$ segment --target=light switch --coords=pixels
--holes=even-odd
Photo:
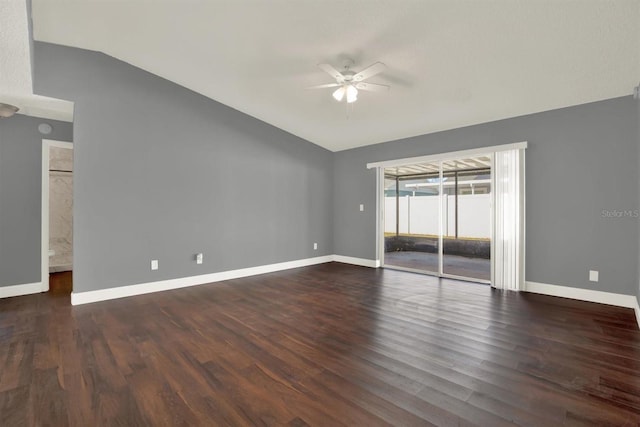
[[[593,282],[598,282],[599,280],[599,271],[594,270],[590,270],[589,273],[589,280]]]
[[[360,204],[359,207],[359,209],[361,212],[364,211],[364,204]]]

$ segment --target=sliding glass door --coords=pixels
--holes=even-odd
[[[384,169],[384,266],[450,277],[462,278],[487,283],[491,278],[490,256],[491,252],[491,155],[485,155],[436,162],[411,164]]]
[[[463,164],[462,169],[457,162],[451,162],[454,163],[444,175],[447,179],[446,197],[443,201],[446,207],[446,226],[444,230],[443,261],[442,274],[486,281],[490,281],[491,277],[490,255],[491,251],[491,168],[472,168]]]
[[[385,174],[385,221],[384,225],[385,245],[385,264],[393,266],[439,274],[440,269],[439,260],[440,241],[439,236],[440,224],[439,220],[440,184],[438,166],[434,165],[435,172],[424,172],[415,168],[392,170]],[[421,168],[431,170],[430,166]]]

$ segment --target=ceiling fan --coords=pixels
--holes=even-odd
[[[342,72],[338,71],[332,66],[328,64],[318,64],[319,68],[331,75],[337,82],[309,87],[308,89],[317,89],[338,87],[338,89],[333,92],[332,96],[339,102],[346,98],[346,103],[352,103],[356,101],[359,90],[368,91],[382,91],[389,90],[390,86],[381,84],[364,82],[365,80],[374,76],[385,70],[386,66],[382,62],[377,62],[365,69],[357,73],[350,69],[352,63],[350,60],[344,67]]]

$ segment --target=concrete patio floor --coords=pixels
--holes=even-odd
[[[461,256],[444,254],[443,263],[443,273],[448,274],[482,280],[490,280],[490,259],[470,258]],[[385,265],[436,272],[438,271],[438,254],[434,253],[403,251],[385,252]]]

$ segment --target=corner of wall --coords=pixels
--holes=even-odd
[[[639,328],[640,328],[640,221],[638,221],[638,252],[637,275],[636,280],[637,278],[638,288],[636,298],[636,309],[635,307],[636,319],[637,319]],[[637,127],[637,138],[638,142],[637,147],[637,151],[638,167],[636,172],[640,175],[640,99],[636,99],[635,106],[636,106],[637,114],[636,115],[637,119],[636,123]],[[640,211],[640,179],[636,179],[636,183],[638,184],[638,205],[637,207]]]

